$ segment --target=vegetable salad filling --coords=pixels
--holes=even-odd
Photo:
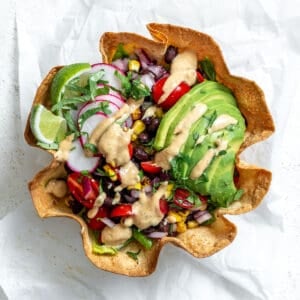
[[[111,64],[74,64],[62,68],[54,78],[51,89],[51,109],[38,105],[32,110],[31,121],[32,131],[41,147],[56,150],[55,155],[56,160],[64,162],[68,173],[66,180],[54,179],[47,183],[46,190],[57,198],[66,198],[68,206],[85,220],[94,237],[93,252],[99,254],[115,254],[134,240],[146,249],[151,248],[155,240],[168,236],[175,236],[195,227],[208,225],[215,221],[214,211],[219,207],[226,207],[241,197],[243,191],[238,188],[238,175],[234,169],[235,155],[244,139],[245,123],[230,90],[216,81],[216,74],[212,62],[207,58],[200,61],[192,51],[180,51],[172,46],[168,47],[163,61],[159,64],[150,58],[143,49],[128,50],[125,45],[119,44]],[[126,252],[132,258],[136,260],[139,252]],[[47,116],[46,122],[43,115]]]

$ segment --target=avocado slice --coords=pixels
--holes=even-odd
[[[153,145],[154,149],[158,151],[168,146],[171,142],[173,135],[175,129],[177,125],[187,114],[193,107],[196,103],[202,103],[204,99],[209,98],[222,99],[227,98],[224,96],[232,97],[231,91],[226,87],[216,82],[210,81],[207,80],[200,84],[195,85],[190,91],[186,94],[166,113],[162,119],[155,138]],[[218,97],[218,92],[220,93]]]
[[[210,201],[216,206],[221,206],[226,207],[233,201],[237,192],[233,179],[235,155],[244,139],[245,125],[245,121],[237,106],[236,101],[230,90],[217,82],[206,81],[197,85],[188,93],[181,98],[165,115],[162,120],[155,139],[154,146],[156,150],[160,150],[168,146],[172,141],[177,124],[182,120],[195,104],[202,103],[207,105],[207,112],[193,124],[189,132],[189,136],[184,145],[182,146],[178,155],[171,160],[171,171],[173,176],[179,184],[183,185],[197,193],[210,196]],[[214,157],[202,175],[195,179],[190,179],[190,174],[197,163],[202,159],[209,149],[216,147],[216,141],[221,140],[227,141],[228,145],[226,151],[223,151]],[[212,125],[215,119],[222,114],[229,115],[237,120],[237,124],[231,125],[218,131],[212,132],[208,130]]]

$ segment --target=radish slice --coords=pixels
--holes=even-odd
[[[108,101],[112,103],[113,104],[114,104],[119,108],[121,108],[125,103],[122,99],[116,96],[112,95],[99,95],[101,96],[98,96],[94,99],[97,100],[104,101]]]
[[[100,88],[108,87],[109,89],[109,91],[108,95],[112,95],[117,97],[123,100],[124,102],[125,100],[125,99],[119,92],[112,89],[111,88],[109,85],[100,84],[96,85]]]
[[[95,99],[95,101],[90,101],[83,105],[79,111],[78,116],[78,118],[84,113],[89,110],[94,108],[98,107],[101,102],[109,102],[109,106],[108,109],[112,112],[110,113],[114,113],[121,107],[115,103],[113,103],[106,98],[107,99],[102,98],[104,99]],[[119,101],[119,103],[123,103],[124,104],[123,102]],[[101,97],[103,96],[99,96],[96,98]],[[98,113],[102,113],[101,111]],[[103,95],[106,96],[108,95]],[[117,99],[119,100],[118,97]]]
[[[69,153],[67,164],[68,166],[72,171],[79,172],[87,170],[87,171],[92,172],[96,169],[99,163],[100,157],[86,157],[85,155],[79,139],[77,139],[72,142],[72,149]]]
[[[89,136],[90,136],[93,131],[98,125],[101,122],[108,117],[105,114],[101,113],[96,113],[96,114],[87,119],[83,124],[80,129],[81,133],[80,140],[83,146],[87,141],[88,137]]]
[[[91,72],[93,73],[102,70],[104,71],[104,75],[102,79],[102,80],[107,81],[107,85],[109,85],[118,90],[122,90],[122,85],[120,80],[115,76],[115,72],[117,72],[121,75],[126,75],[120,69],[115,66],[108,64],[103,63],[100,63],[92,65],[92,69]]]
[[[116,104],[109,102],[110,115],[107,115],[101,112],[98,112],[91,116],[86,120],[85,120],[83,124],[78,124],[81,134],[80,140],[83,146],[87,142],[87,137],[91,135],[93,131],[98,125],[101,122],[106,118],[114,113],[119,110],[119,108]],[[83,106],[79,112],[78,117],[78,121],[82,114],[91,109],[96,108],[99,104],[100,102],[104,102],[104,100],[97,100],[89,102]]]

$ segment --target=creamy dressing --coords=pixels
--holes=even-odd
[[[165,170],[170,170],[170,162],[179,152],[181,147],[187,140],[189,135],[189,131],[193,124],[195,122],[205,114],[207,107],[205,104],[200,103],[195,105],[192,109],[180,122],[176,127],[174,133],[175,135],[171,143],[168,147],[161,151],[155,154],[155,158],[154,160],[157,165],[161,167]]]
[[[128,104],[124,104],[114,115],[110,117],[105,119],[101,122],[98,125],[93,131],[90,137],[89,138],[89,143],[97,145],[99,140],[102,135],[115,121],[119,119],[125,115],[128,115],[129,117],[130,112],[130,108]]]
[[[105,192],[101,192],[96,199],[94,203],[92,208],[89,210],[87,214],[88,218],[92,219],[93,218],[97,215],[99,209],[103,204],[107,196]]]
[[[208,133],[212,133],[216,131],[221,130],[225,128],[230,125],[234,125],[237,124],[238,121],[236,119],[229,115],[225,114],[220,114],[213,123],[211,127],[209,128]]]
[[[198,64],[197,57],[195,53],[191,51],[185,51],[180,53],[176,56],[172,62],[171,66],[170,75],[164,84],[163,89],[163,95],[159,98],[158,104],[162,103],[181,82],[186,82],[190,86],[194,85],[197,77],[196,73],[197,65]]]
[[[131,136],[133,132],[132,129],[125,131],[118,123],[113,123],[103,134],[100,138],[98,144],[98,149],[105,157],[107,162],[113,166],[121,166],[126,164],[130,159],[129,151],[128,146],[131,140]]]
[[[54,156],[56,160],[62,162],[67,161],[69,156],[69,152],[71,151],[72,147],[72,143],[74,136],[74,134],[68,135],[65,139],[60,142],[58,151],[54,154]]]
[[[151,226],[155,226],[160,223],[164,216],[160,209],[160,199],[166,195],[168,182],[163,182],[155,193],[151,195],[146,195],[143,191],[140,194],[139,200],[133,203],[132,208],[133,216],[129,217],[125,220],[124,225],[128,226],[135,225],[142,230],[147,228]]]
[[[112,205],[115,205],[119,203],[121,199],[121,195],[120,192],[116,192],[113,199],[112,200]]]
[[[191,179],[196,179],[200,176],[202,175],[205,170],[209,165],[214,157],[220,153],[220,151],[226,150],[228,146],[228,141],[222,140],[218,139],[220,140],[217,140],[217,148],[211,149],[210,149],[206,152],[204,156],[195,166],[192,170],[190,176]]]
[[[107,226],[102,230],[101,235],[101,240],[105,245],[112,246],[118,246],[123,244],[129,239],[132,237],[132,229],[122,224],[117,224],[116,226],[110,227]]]
[[[133,185],[134,185],[139,182],[140,182],[139,171],[139,170],[135,164],[130,160],[125,165],[121,166],[119,172],[121,180],[121,185],[123,188],[126,187]]]
[[[58,198],[62,198],[67,195],[68,190],[67,185],[65,181],[61,179],[52,179],[47,183],[46,188],[46,192],[51,194]]]

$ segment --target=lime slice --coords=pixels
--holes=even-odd
[[[66,121],[64,118],[55,115],[41,104],[37,104],[39,105],[34,106],[31,113],[30,122],[31,129],[33,134],[38,141],[42,143],[51,144],[55,142],[59,142],[64,139],[67,129]]]
[[[52,103],[54,104],[58,103],[61,99],[65,91],[65,88],[66,84],[76,77],[77,77],[91,69],[91,65],[88,63],[77,63],[75,64],[67,65],[58,71],[53,80],[51,87],[51,91],[50,91]]]

